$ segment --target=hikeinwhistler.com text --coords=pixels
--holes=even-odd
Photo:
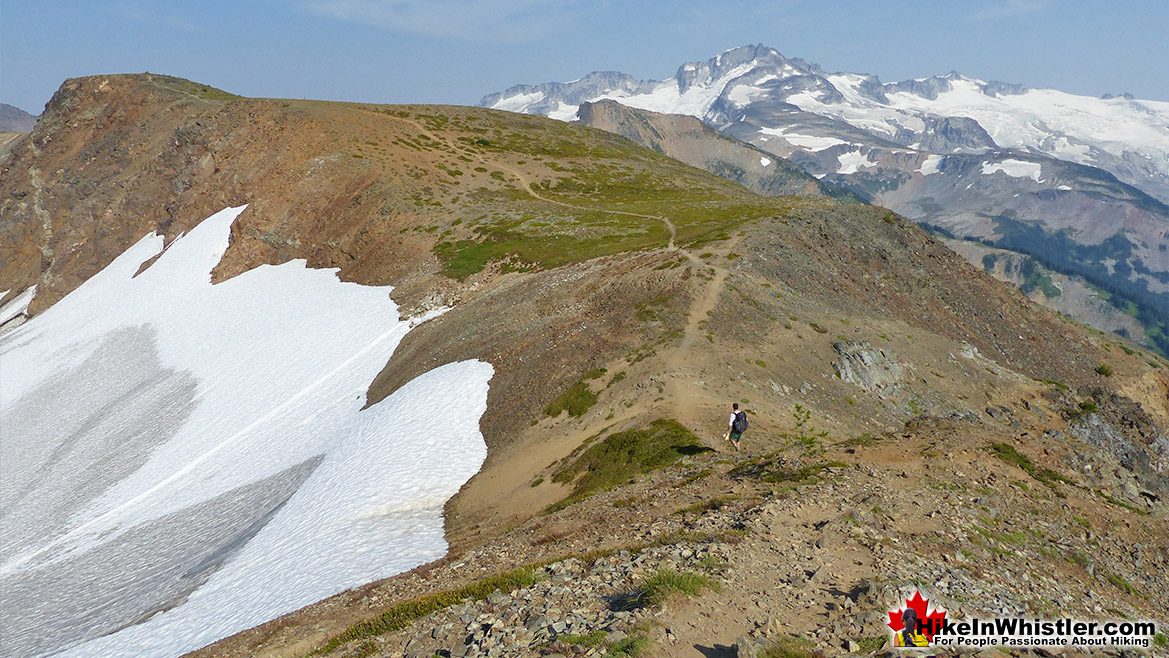
[[[957,622],[932,620],[933,645],[944,647],[983,647],[994,646],[1017,647],[1150,647],[1157,632],[1157,623],[1150,621],[1085,621],[1068,619],[1044,620],[1017,618],[996,618],[989,620],[973,620]],[[931,622],[924,622],[923,626],[930,626]]]

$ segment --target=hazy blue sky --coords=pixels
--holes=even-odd
[[[185,77],[244,95],[377,102],[476,103],[484,95],[516,84],[572,80],[595,70],[619,70],[644,79],[665,79],[686,61],[704,60],[734,46],[761,43],[835,71],[874,73],[886,82],[958,71],[970,76],[1091,95],[1130,92],[1140,98],[1169,101],[1169,38],[1169,0],[987,0],[980,2],[945,0],[608,1],[548,0],[253,0],[182,2],[138,0],[0,0],[0,100],[38,114],[64,78],[95,74],[148,71]]]

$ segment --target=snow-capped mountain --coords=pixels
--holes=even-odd
[[[952,235],[1035,257],[1050,270],[1082,278],[1112,294],[1100,296],[1127,313],[1131,301],[1141,312],[1147,336],[1132,336],[1169,350],[1169,336],[1158,327],[1169,327],[1169,180],[1169,103],[1120,98],[1093,98],[967,78],[958,73],[888,84],[871,75],[825,72],[817,66],[759,45],[733,49],[707,61],[683,64],[672,80],[642,82],[620,73],[594,73],[574,82],[515,87],[483,99],[481,105],[572,120],[582,105],[605,98],[642,111],[690,115],[758,149],[787,160],[830,185]]]
[[[1169,102],[1138,100],[1129,97],[1093,98],[1047,89],[1028,89],[1018,85],[968,78],[957,73],[885,84],[874,75],[825,72],[814,64],[781,55],[777,50],[761,45],[732,49],[707,61],[683,64],[671,80],[641,82],[623,73],[595,72],[573,82],[518,86],[482,98],[481,106],[572,120],[581,102],[612,98],[628,106],[665,113],[694,115],[723,130],[739,122],[772,129],[799,123],[803,129],[787,131],[796,147],[823,144],[819,118],[854,126],[872,139],[939,154],[982,152],[995,149],[1016,149],[1098,167],[1164,201],[1169,201]]]

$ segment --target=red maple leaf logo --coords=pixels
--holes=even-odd
[[[905,600],[907,607],[914,610],[920,623],[920,631],[931,643],[935,634],[941,627],[946,615],[945,611],[935,610],[927,614],[929,600],[922,598],[919,591],[915,591],[913,598]],[[896,611],[890,611],[888,625],[895,633],[901,631],[904,627],[902,617],[904,610],[900,608]]]

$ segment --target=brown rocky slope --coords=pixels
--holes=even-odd
[[[452,310],[412,331],[368,391],[371,404],[435,365],[474,356],[496,367],[481,428],[490,450],[484,468],[448,505],[449,566],[471,563],[472,571],[402,576],[363,594],[345,595],[209,649],[209,653],[296,655],[365,616],[414,594],[523,563],[643,541],[656,524],[673,524],[674,489],[695,471],[711,470],[687,501],[734,497],[734,510],[774,515],[790,507],[793,491],[767,486],[767,474],[789,463],[815,464],[827,446],[853,440],[864,449],[833,448],[841,462],[888,485],[879,490],[851,489],[834,499],[840,478],[801,482],[799,519],[825,516],[829,499],[892,510],[872,523],[872,544],[892,543],[933,570],[943,559],[931,543],[899,545],[918,504],[980,510],[962,491],[997,487],[995,509],[1057,515],[1069,504],[1095,528],[1125,524],[1107,571],[1147,595],[1126,600],[1128,615],[1165,610],[1164,589],[1151,574],[1166,567],[1165,485],[1169,388],[1164,361],[1044,310],[972,267],[910,222],[877,207],[840,205],[825,197],[765,197],[607,133],[535,117],[464,107],[400,107],[239,98],[186,80],[146,75],[85,78],[65,82],[32,134],[0,159],[0,277],[14,292],[38,284],[34,313],[53,303],[147,232],[161,229],[170,239],[224,206],[248,203],[215,276],[221,280],[263,263],[304,257],[312,267],[338,267],[343,280],[395,285],[394,298],[409,314],[445,304]],[[669,418],[717,449],[729,401],[742,402],[752,415],[748,458],[702,456],[540,518],[536,515],[571,492],[572,483],[552,478],[579,447]],[[1070,481],[1062,499],[987,455],[989,442],[1013,447]],[[880,466],[956,454],[979,469],[983,484],[948,470],[923,490],[921,474]],[[605,522],[619,496],[640,498],[645,487],[659,487],[620,529]],[[740,573],[766,563],[757,531],[739,548],[727,549]],[[763,630],[805,633],[821,613],[810,607]],[[742,611],[727,607],[694,630],[741,627]],[[730,579],[722,598],[779,585],[764,575],[749,584]],[[987,559],[968,576],[991,590],[996,552],[984,544]],[[880,563],[867,562],[837,573],[838,579],[879,578]],[[660,642],[651,649],[665,655],[697,655],[692,645]],[[1075,526],[1044,530],[1056,542],[1075,540]],[[817,529],[808,535],[810,563],[822,561]],[[975,539],[961,527],[946,540],[961,549]],[[823,641],[839,651],[845,638],[833,630]],[[1141,544],[1139,563],[1124,553],[1129,541]],[[678,613],[693,621],[707,612],[684,607]],[[391,653],[405,648],[378,644],[376,652]],[[558,399],[571,411],[552,416]]]
[[[736,181],[755,192],[766,195],[844,193],[829,189],[797,166],[780,157],[724,134],[691,116],[662,114],[625,106],[611,100],[582,103],[578,111],[577,123],[617,134],[634,142],[688,164]]]

